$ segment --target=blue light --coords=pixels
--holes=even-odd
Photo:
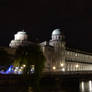
[[[14,74],[13,67],[13,65],[12,65],[4,72],[5,71],[0,71],[1,74]]]
[[[7,74],[14,73],[13,69],[13,65],[11,65],[5,73]]]

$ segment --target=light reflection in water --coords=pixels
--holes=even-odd
[[[82,91],[84,91],[84,82],[81,83]]]
[[[92,92],[92,81],[90,80],[88,81],[81,81],[80,86],[80,92]]]
[[[89,84],[89,91],[92,92],[92,81],[90,79]]]

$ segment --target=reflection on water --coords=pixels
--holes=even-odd
[[[50,81],[46,83],[47,82],[42,83],[42,85],[40,87],[41,92],[92,92],[92,80],[87,80],[89,81],[86,80],[82,81],[80,83],[79,82],[77,86],[75,80],[74,82],[70,81],[72,82],[69,81],[64,83],[61,83]],[[31,86],[29,89],[24,85],[3,85],[5,86],[0,86],[0,92],[33,92],[31,90]]]
[[[81,81],[80,84],[80,92],[92,92],[92,80],[88,80],[90,81]]]
[[[48,85],[45,85],[45,87],[44,87],[42,92],[92,92],[92,80],[85,80],[85,81],[80,81],[80,82],[78,82],[78,85],[77,82],[74,80],[73,81],[67,81],[67,82],[63,83],[63,85],[61,84],[58,85],[56,83],[53,83],[53,84],[49,85],[50,83]],[[50,86],[48,87],[48,86]]]

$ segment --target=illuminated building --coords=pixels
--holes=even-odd
[[[46,66],[45,71],[53,71],[53,66],[55,67],[54,71],[87,71],[92,70],[92,54],[86,52],[80,51],[76,51],[78,50],[73,51],[71,48],[71,50],[66,47],[66,43],[64,38],[65,38],[63,34],[62,34],[60,29],[55,29],[52,33],[51,38],[53,38],[49,41],[45,41],[41,43],[40,44],[42,48],[44,54],[47,60],[46,64],[44,65]]]
[[[18,33],[14,35],[14,40],[11,40],[10,44],[8,45],[12,48],[17,48],[19,46],[24,46],[28,45],[28,40],[27,42],[28,38],[28,34],[27,36],[26,32],[23,31],[25,30],[21,31],[17,32]]]
[[[61,72],[68,71],[88,71],[92,70],[92,54],[86,52],[80,51],[73,51],[71,48],[71,50],[66,47],[66,43],[64,38],[65,38],[60,29],[56,29],[52,32],[51,39],[52,40],[41,42],[43,43],[39,43],[41,47],[45,57],[46,57],[45,69],[43,70],[48,71],[63,71]],[[15,34],[14,38],[15,36],[14,40],[11,41],[9,45],[12,48],[17,48],[19,46],[25,46],[29,44],[31,44],[31,42],[27,40],[28,38],[27,34],[25,33],[27,32],[22,31],[18,32],[17,34]]]

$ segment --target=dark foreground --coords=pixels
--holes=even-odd
[[[58,77],[53,77],[52,75],[48,75],[50,76],[43,77],[40,82],[40,88],[41,92],[92,92],[92,79],[91,79],[92,77],[88,76],[84,76],[84,78],[78,75],[75,75],[79,77],[68,76],[70,77],[67,76],[66,78],[65,76],[61,77],[60,76]],[[6,75],[4,76],[0,75],[0,92],[28,92],[29,89],[29,92],[33,92],[31,91],[31,87],[30,86],[28,90],[28,88],[24,81],[24,78],[21,76],[16,76],[10,75],[6,76]]]

